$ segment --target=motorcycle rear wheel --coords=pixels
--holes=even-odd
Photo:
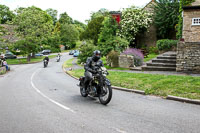
[[[103,86],[103,90],[104,92],[103,93],[99,95],[99,100],[101,104],[106,105],[109,103],[112,97],[112,90],[111,86],[105,85]]]

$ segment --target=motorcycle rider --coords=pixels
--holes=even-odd
[[[95,50],[93,53],[93,56],[92,57],[88,57],[85,65],[84,66],[85,71],[84,76],[85,74],[84,87],[86,91],[87,89],[87,88],[89,84],[92,79],[92,75],[97,73],[95,69],[97,67],[103,67],[103,63],[101,59],[100,60],[101,56],[101,52],[99,50]]]
[[[61,54],[59,52],[57,56],[57,61],[60,61]]]
[[[49,58],[47,54],[44,59],[43,60],[43,61],[47,60],[47,64],[48,66]]]

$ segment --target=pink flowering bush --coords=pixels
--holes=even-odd
[[[126,49],[123,53],[120,54],[125,55],[130,55],[134,56],[134,65],[137,66],[141,66],[143,63],[144,56],[140,50],[135,48],[130,48]]]

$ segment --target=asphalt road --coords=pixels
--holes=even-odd
[[[56,62],[56,59],[51,59],[47,68],[43,68],[43,63],[30,64],[26,65],[11,66],[11,71],[5,75],[0,77],[0,133],[162,133],[200,133],[200,106],[192,104],[184,103],[168,100],[153,96],[148,96],[115,90],[113,90],[113,97],[110,103],[106,106],[100,104],[98,100],[90,97],[85,98],[80,95],[79,89],[76,85],[78,81],[65,74],[62,69],[63,62],[73,57],[65,54],[61,58],[61,62]]]

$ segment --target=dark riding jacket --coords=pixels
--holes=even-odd
[[[85,65],[84,66],[85,71],[88,71],[94,73],[95,69],[95,67],[99,66],[97,67],[103,67],[103,63],[101,59],[99,59],[99,60],[95,62],[92,58],[93,57],[88,57]]]

